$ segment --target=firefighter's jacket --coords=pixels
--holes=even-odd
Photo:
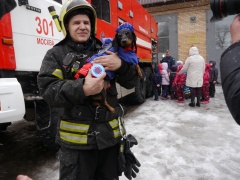
[[[108,103],[113,107],[115,107],[116,113],[112,113],[103,107],[96,107],[91,105],[90,97],[86,97],[83,90],[84,78],[74,79],[75,74],[84,64],[86,60],[98,51],[101,46],[101,42],[95,38],[94,38],[83,44],[77,44],[67,37],[47,52],[43,60],[41,68],[38,77],[38,84],[40,92],[45,101],[52,107],[64,107],[64,113],[59,121],[57,139],[58,143],[65,147],[75,149],[103,149],[114,145],[118,143],[121,137],[118,121],[117,122],[118,117],[123,115],[126,111],[123,112],[121,107],[118,105],[116,85],[115,84],[116,81],[122,86],[128,89],[134,87],[137,77],[135,67],[122,60],[122,64],[120,68],[115,71],[116,77],[110,81],[110,87],[107,91],[106,96]]]

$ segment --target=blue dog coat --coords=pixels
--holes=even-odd
[[[139,60],[139,59],[136,55],[135,51],[134,50],[124,49],[122,47],[118,47],[118,56],[123,60],[127,62],[132,65],[133,63],[134,65],[138,64]],[[103,45],[103,49],[99,51],[100,52],[94,55],[90,58],[87,60],[87,64],[88,63],[92,62],[95,58],[106,55],[109,55],[105,52],[108,51],[114,52],[115,51],[113,47],[112,46],[112,38],[102,38]],[[112,71],[106,71],[106,72],[110,79],[113,79],[115,75],[116,74]]]

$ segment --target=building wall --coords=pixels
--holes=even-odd
[[[189,48],[193,45],[197,46],[201,55],[206,59],[207,55],[206,46],[206,10],[210,10],[210,0],[197,0],[193,1],[184,3],[179,3],[167,5],[160,6],[146,7],[147,11],[149,11],[152,15],[156,17],[161,16],[169,14],[173,14],[177,15],[177,21],[178,27],[177,26],[178,39],[175,41],[178,45],[178,57],[174,57],[181,60],[185,61],[188,55]]]
[[[194,46],[198,47],[199,51],[204,58],[206,59],[206,15],[205,10],[199,10],[195,11],[190,11],[181,13],[180,11],[178,14],[178,43],[179,51],[178,58],[184,61],[188,56],[188,52],[190,47],[194,45]]]

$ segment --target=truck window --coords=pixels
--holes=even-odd
[[[110,23],[110,5],[109,0],[92,0],[92,6],[95,8],[97,15],[98,18]]]
[[[118,19],[118,26],[119,26],[125,22],[123,19],[119,18]]]

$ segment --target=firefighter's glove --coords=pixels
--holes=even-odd
[[[136,178],[136,173],[140,172],[138,167],[142,166],[141,165],[140,163],[131,151],[130,148],[125,148],[125,153],[124,151],[126,161],[126,165],[124,171],[124,175],[130,180],[133,178],[131,177]]]
[[[130,180],[131,180],[133,176],[133,178],[136,178],[136,173],[140,172],[139,171],[139,167],[142,165],[140,163],[134,155],[130,149],[133,145],[137,145],[138,143],[134,136],[130,135],[128,135],[126,139],[124,139],[125,144],[124,151],[124,155],[126,162],[124,171],[124,175]]]
[[[137,145],[138,143],[138,142],[134,136],[130,134],[128,136],[127,134],[126,141],[124,142],[128,143],[126,145],[131,148],[132,147],[134,146],[132,145]]]

